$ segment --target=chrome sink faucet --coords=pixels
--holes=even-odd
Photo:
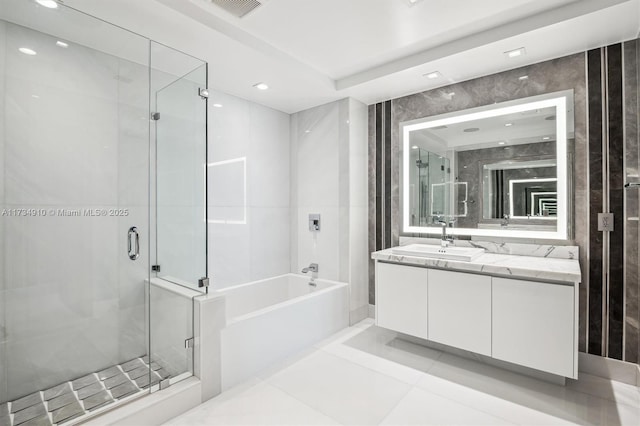
[[[453,238],[451,235],[447,235],[447,230],[448,224],[444,221],[440,221],[440,223],[442,227],[441,244],[441,249],[445,249],[448,247],[450,243],[453,243]]]

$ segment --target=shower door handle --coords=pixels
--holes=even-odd
[[[139,236],[137,228],[134,226],[129,229],[127,238],[128,244],[128,255],[131,260],[135,260],[139,258],[140,249],[139,240]]]

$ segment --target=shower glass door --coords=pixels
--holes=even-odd
[[[156,174],[157,262],[159,266],[158,277],[189,288],[198,289],[198,280],[207,275],[206,254],[207,227],[205,206],[206,194],[206,97],[200,96],[200,91],[207,88],[207,64],[190,57],[190,61],[185,63],[196,68],[175,77],[169,74],[162,75],[167,79],[175,78],[156,92],[156,139]],[[162,55],[185,55],[179,52],[171,51]]]
[[[205,62],[165,46],[151,42],[151,75],[152,147],[155,151],[155,168],[153,190],[154,202],[151,217],[156,229],[153,267],[154,271],[150,286],[150,352],[152,360],[166,371],[171,383],[190,377],[193,373],[193,298],[203,294],[198,286],[199,280],[206,276],[206,174],[206,125],[207,107],[205,90],[207,86],[207,67]]]
[[[150,377],[145,285],[149,278],[149,40],[59,4],[54,8],[45,8],[34,1],[0,0],[0,259],[0,425],[15,425],[30,421],[40,424],[59,423],[96,413],[148,391],[151,377],[159,377],[165,372]]]

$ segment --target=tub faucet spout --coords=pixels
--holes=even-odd
[[[317,263],[312,263],[307,267],[302,269],[302,273],[314,272],[317,273],[319,268]]]

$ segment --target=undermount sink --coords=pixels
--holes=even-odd
[[[421,244],[411,244],[409,245],[396,247],[391,250],[393,254],[424,257],[442,259],[464,261],[472,261],[484,253],[486,251],[482,248],[464,247],[450,247],[442,248],[442,246]]]

